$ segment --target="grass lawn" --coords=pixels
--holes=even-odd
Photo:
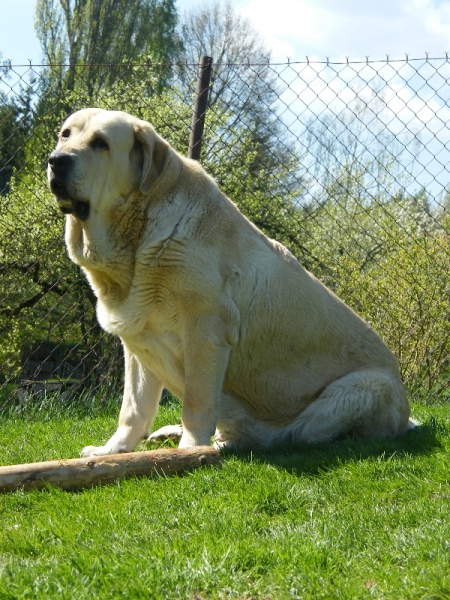
[[[181,477],[119,481],[111,485],[75,493],[52,490],[0,495],[0,599],[19,598],[100,599],[104,598],[209,600],[221,598],[250,599],[391,598],[397,600],[413,598],[450,599],[450,404],[433,406],[414,405],[413,414],[423,424],[399,440],[364,443],[349,438],[330,444],[282,447],[270,452],[225,455],[223,470],[205,468]],[[76,456],[84,445],[105,441],[116,427],[117,409],[80,414],[55,408],[1,418],[2,465]],[[179,420],[179,407],[174,404],[161,408],[156,427]]]

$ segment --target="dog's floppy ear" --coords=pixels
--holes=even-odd
[[[140,189],[143,194],[148,194],[153,184],[161,174],[164,169],[169,158],[170,150],[169,144],[158,135],[150,124],[140,121],[135,128],[135,139],[141,145],[143,158],[142,163],[142,169],[140,185]]]

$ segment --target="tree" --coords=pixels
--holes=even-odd
[[[251,190],[257,198],[258,211],[262,220],[257,222],[267,231],[278,219],[274,215],[276,199],[282,195],[290,198],[293,193],[301,194],[305,186],[304,179],[297,176],[298,154],[293,150],[294,144],[278,116],[276,105],[279,96],[275,71],[269,66],[270,55],[259,35],[248,20],[240,16],[232,7],[230,1],[213,0],[186,13],[181,20],[181,37],[186,67],[181,70],[180,76],[183,83],[186,102],[192,102],[197,74],[197,65],[202,54],[213,57],[213,73],[210,93],[208,114],[214,113],[218,134],[209,139],[206,131],[203,154],[209,170],[216,176],[221,172],[221,166],[238,155],[236,139],[242,139],[241,149],[248,143],[251,147],[251,153],[239,156],[246,169],[246,175],[243,180],[248,182],[248,175],[253,181],[247,188],[245,203]],[[271,186],[264,184],[270,178]]]
[[[210,107],[220,99],[225,102],[232,99],[236,112],[238,108],[236,101],[242,107],[260,110],[263,102],[273,100],[273,79],[267,66],[270,60],[270,52],[266,49],[257,32],[248,20],[240,16],[232,7],[230,1],[213,0],[206,5],[197,7],[185,14],[181,22],[181,36],[183,44],[185,61],[189,64],[197,64],[201,55],[208,55],[213,58],[215,66],[214,80],[211,92]],[[242,78],[242,70],[246,76]]]
[[[115,65],[136,61],[143,55],[149,60],[162,63],[170,63],[180,53],[180,42],[175,31],[178,18],[174,0],[37,0],[36,11],[36,32],[42,47],[45,62],[51,65],[69,65],[68,70],[53,68],[51,73],[62,79],[66,88],[72,89],[81,65],[83,81],[89,86],[107,86],[116,75],[114,70],[107,71],[102,77],[98,77],[98,65]]]
[[[206,5],[197,7],[185,14],[181,21],[181,35],[184,62],[188,65],[197,65],[201,55],[212,56],[214,63],[213,78],[210,92],[209,107],[213,109],[219,101],[232,113],[232,126],[247,125],[260,126],[265,123],[266,127],[274,124],[269,108],[277,98],[275,75],[268,65],[270,61],[270,53],[265,47],[258,33],[247,19],[240,16],[232,7],[230,1],[213,0]],[[180,75],[188,82],[197,75],[193,68],[184,70]]]

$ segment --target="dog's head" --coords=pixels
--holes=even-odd
[[[62,126],[56,148],[49,156],[47,173],[50,187],[63,213],[72,215],[82,222],[87,221],[93,213],[106,213],[124,204],[135,191],[145,195],[151,190],[152,185],[163,171],[169,155],[169,145],[157,135],[152,126],[123,112],[98,109],[84,109],[71,115]]]

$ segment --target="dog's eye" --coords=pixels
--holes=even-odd
[[[65,140],[69,138],[71,133],[70,129],[65,129],[61,134],[61,139]]]
[[[103,138],[97,137],[91,141],[89,145],[94,149],[109,150],[109,145]]]

